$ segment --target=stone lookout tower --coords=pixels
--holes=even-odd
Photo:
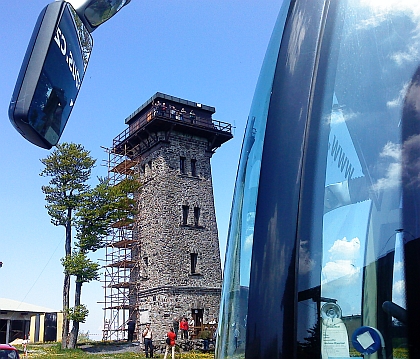
[[[156,339],[164,337],[174,317],[194,318],[197,329],[218,315],[222,278],[218,236],[214,203],[210,159],[218,147],[232,138],[231,125],[211,119],[216,108],[159,93],[158,92],[126,119],[128,129],[114,139],[112,152],[126,155],[129,160],[135,161],[142,189],[138,197],[138,217],[133,230],[130,251],[130,269],[129,283],[115,283],[114,287],[127,288],[129,316],[137,321],[137,328],[141,329],[143,324],[150,322],[154,329]]]

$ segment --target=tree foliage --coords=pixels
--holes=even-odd
[[[80,323],[84,323],[89,313],[89,311],[85,305],[81,304],[70,308],[68,308],[67,313],[69,319],[75,322]]]
[[[65,241],[65,253],[66,257],[71,255],[72,229],[73,211],[79,209],[84,195],[89,189],[87,182],[90,178],[92,169],[96,161],[90,156],[90,152],[84,149],[81,145],[70,143],[63,143],[57,145],[56,149],[51,152],[49,156],[40,160],[44,164],[44,168],[39,175],[50,178],[48,186],[42,186],[42,190],[45,195],[47,203],[46,207],[51,218],[51,222],[56,226],[61,225],[65,227],[66,238]],[[62,347],[66,348],[69,329],[69,320],[67,317],[67,311],[69,307],[70,279],[70,275],[65,272],[63,287],[63,314],[64,312],[62,331]]]
[[[65,226],[71,219],[68,215],[68,210],[77,209],[85,192],[90,188],[87,182],[90,178],[92,169],[97,161],[90,156],[90,152],[86,150],[80,144],[62,143],[47,157],[41,160],[45,167],[39,175],[51,178],[48,186],[42,186],[42,191],[44,192],[47,203],[46,207],[51,218],[51,222],[55,225],[61,225]]]
[[[83,198],[83,203],[80,209],[77,213],[76,230],[76,237],[78,240],[77,246],[83,251],[95,251],[104,246],[103,239],[111,233],[112,229],[112,224],[122,221],[126,223],[132,223],[134,220],[134,216],[137,212],[135,199],[133,198],[132,194],[138,191],[140,187],[139,182],[134,179],[125,179],[115,186],[110,185],[109,180],[100,178],[97,186],[86,194]]]
[[[84,283],[99,279],[99,273],[100,265],[90,260],[87,256],[85,252],[79,251],[73,251],[73,254],[66,257],[62,259],[62,264],[64,268],[64,272],[68,274],[76,277],[76,282]]]
[[[113,224],[123,221],[125,225],[132,223],[136,212],[136,203],[133,195],[140,190],[140,183],[134,178],[122,180],[118,185],[112,186],[108,179],[99,178],[96,186],[91,188],[88,183],[91,173],[96,161],[90,156],[90,152],[86,150],[81,145],[65,143],[59,145],[47,158],[41,160],[45,167],[39,175],[50,178],[49,185],[42,187],[47,203],[46,207],[54,225],[65,225],[66,235],[65,256],[62,260],[65,276],[63,288],[63,314],[64,312],[62,347],[75,348],[79,331],[79,324],[84,322],[88,314],[86,306],[81,303],[81,290],[83,284],[99,278],[99,264],[92,261],[88,258],[88,254],[104,247],[106,237],[111,233]],[[70,309],[69,302],[70,276],[74,276],[76,280],[74,306]],[[72,248],[72,227],[75,227],[76,247]],[[73,320],[73,327],[69,336],[69,320]]]

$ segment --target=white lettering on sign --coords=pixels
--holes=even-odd
[[[65,56],[65,59],[69,69],[75,82],[76,87],[78,91],[81,85],[80,74],[75,61],[72,54],[71,50],[70,50],[67,55],[67,42],[65,36],[59,27],[57,27],[56,33],[54,37],[55,42],[59,48],[63,56]]]

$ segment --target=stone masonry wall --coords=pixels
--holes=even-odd
[[[204,324],[218,315],[222,276],[217,228],[214,205],[210,160],[212,153],[207,150],[207,140],[180,133],[173,133],[168,143],[162,143],[154,148],[141,158],[141,181],[143,185],[138,201],[137,237],[141,246],[132,251],[132,258],[142,265],[132,269],[131,281],[137,281],[136,292],[130,293],[131,304],[135,304],[143,314],[147,311],[149,319],[155,329],[155,337],[164,336],[174,316],[191,316],[192,309],[204,309]],[[196,161],[196,176],[192,174],[191,160]],[[194,208],[199,208],[198,225],[194,218]],[[194,273],[191,266],[192,256],[196,256],[196,265]],[[182,156],[185,170],[183,174],[180,167]],[[186,208],[188,206],[188,215],[186,218]]]

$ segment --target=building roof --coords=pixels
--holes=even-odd
[[[59,310],[49,308],[35,305],[23,302],[5,298],[0,298],[0,311],[6,311],[25,312],[40,313],[44,313],[59,312]]]
[[[158,92],[143,104],[129,116],[125,120],[126,125],[143,110],[153,103],[158,99],[172,101],[170,102],[176,103],[181,105],[185,105],[194,108],[198,108],[201,110],[206,111],[212,114],[216,111],[214,107],[186,100],[159,92]]]

